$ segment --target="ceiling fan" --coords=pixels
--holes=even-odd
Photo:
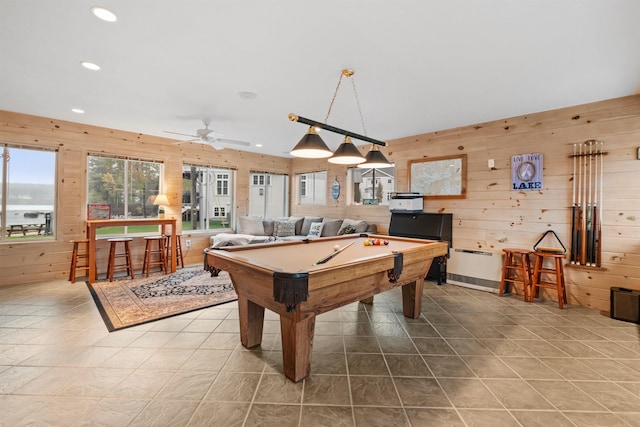
[[[186,141],[180,141],[177,143],[188,142],[207,144],[218,150],[225,148],[225,145],[235,145],[247,147],[251,145],[249,142],[222,138],[223,134],[209,128],[211,121],[208,119],[203,119],[204,128],[197,129],[195,135],[168,131],[164,131],[164,132],[177,135],[187,136],[193,138]]]

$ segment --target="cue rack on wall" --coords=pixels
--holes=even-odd
[[[604,141],[588,140],[583,143],[573,145],[573,152],[570,156],[573,161],[573,167],[572,217],[571,246],[570,263],[576,265],[601,267],[601,227],[603,200],[603,161],[606,154],[604,150]]]

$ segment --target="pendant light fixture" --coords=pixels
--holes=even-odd
[[[331,151],[319,135],[318,135],[315,127],[310,126],[305,134],[294,148],[290,152],[291,155],[304,158],[324,158],[332,156],[333,153]]]
[[[374,144],[371,149],[366,155],[366,161],[357,165],[358,168],[367,168],[371,169],[374,168],[378,169],[393,166],[386,158],[382,152],[378,150],[377,146]]]
[[[324,123],[319,122],[293,114],[289,114],[289,120],[299,122],[310,126],[306,134],[291,151],[290,154],[296,157],[313,158],[322,158],[329,157],[328,161],[335,164],[341,164],[348,165],[361,164],[366,161],[370,154],[367,154],[367,158],[363,157],[359,150],[352,142],[352,138],[372,143],[375,148],[377,145],[386,146],[385,142],[376,140],[368,137],[367,138],[354,80],[352,79],[352,83],[358,110],[365,135],[358,134],[328,125],[327,123],[329,116],[343,77],[350,78],[354,75],[354,70],[345,69],[341,71],[341,75],[333,95]],[[346,136],[334,153],[329,149],[315,129],[323,129]],[[389,164],[380,151],[376,149],[376,159],[379,160],[381,155],[388,166]],[[380,161],[376,164],[381,164]]]
[[[350,136],[345,136],[343,141],[333,154],[334,155],[327,159],[330,163],[339,164],[347,164],[347,165],[363,163],[365,159],[362,155],[358,149],[352,142]]]

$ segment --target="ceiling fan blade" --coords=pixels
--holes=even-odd
[[[192,138],[194,139],[184,140],[175,140],[173,144],[191,143],[204,144],[208,143],[200,138]]]
[[[216,150],[221,150],[225,148],[224,145],[220,144],[218,140],[209,139],[208,144],[209,145]]]
[[[163,132],[171,134],[179,135],[183,136],[187,136],[193,138],[199,138],[199,136],[198,135],[194,135],[181,133],[169,131],[163,131]]]
[[[217,138],[216,141],[226,144],[236,145],[248,147],[251,145],[249,142],[236,140],[221,138]]]

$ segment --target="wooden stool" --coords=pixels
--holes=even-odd
[[[149,278],[151,266],[159,266],[165,275],[167,273],[165,241],[165,236],[148,236],[144,238],[146,242],[143,266],[143,273]],[[152,248],[155,241],[158,244],[156,249]],[[155,255],[158,259],[152,260],[152,259]]]
[[[565,283],[563,265],[564,254],[535,251],[534,254],[536,257],[533,275],[533,279],[530,300],[532,302],[539,292],[539,288],[557,289],[559,309],[563,309],[563,303],[566,304],[567,300]],[[553,265],[544,267],[544,259],[552,259]],[[541,279],[543,274],[550,276],[555,276],[555,281],[551,281],[549,277],[545,280]]]
[[[88,247],[89,239],[79,239],[69,241],[74,244],[73,249],[69,276],[69,280],[71,283],[75,283],[76,275],[77,270],[81,270],[82,269],[87,270],[87,276],[89,276],[88,253]],[[81,244],[85,245],[83,252],[79,252],[79,245]],[[94,263],[93,269],[94,267],[97,277],[97,267]],[[84,260],[84,263],[80,264],[78,260]]]
[[[111,238],[106,241],[110,242],[110,248],[107,275],[108,280],[113,282],[113,275],[115,270],[126,270],[128,275],[130,275],[132,279],[135,278],[132,263],[129,243],[134,239],[130,238]],[[117,243],[124,243],[124,252],[117,253]],[[125,264],[115,264],[115,258],[125,258]]]
[[[171,240],[171,236],[165,235],[166,257],[168,263],[170,263],[170,257],[173,251],[176,257],[176,264],[182,268],[184,268],[184,262],[181,244],[181,235],[177,233],[176,238],[176,249],[174,252],[170,244]]]
[[[529,250],[517,249],[502,249],[505,255],[502,272],[502,276],[498,295],[502,296],[505,291],[509,293],[509,286],[513,287],[514,284],[523,284],[524,301],[529,301],[529,291],[531,290],[532,278],[530,256],[533,252]]]

